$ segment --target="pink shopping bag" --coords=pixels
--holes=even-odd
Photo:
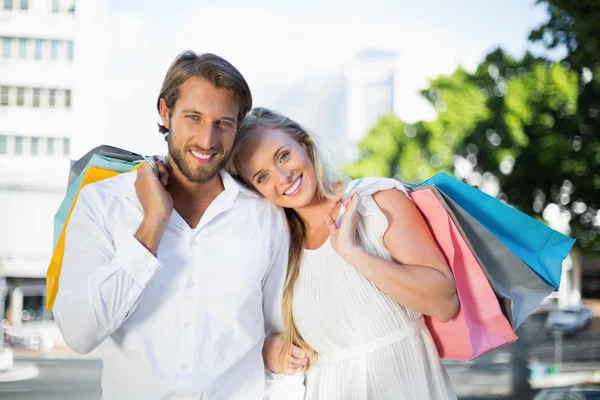
[[[455,278],[460,308],[454,318],[445,323],[430,317],[424,318],[435,342],[441,358],[456,360],[471,360],[488,352],[514,342],[517,338],[507,318],[503,314],[496,295],[466,241],[432,189],[414,191],[410,195],[426,221],[434,238],[445,256]]]

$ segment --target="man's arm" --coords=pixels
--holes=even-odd
[[[72,349],[81,354],[89,353],[120,327],[137,306],[149,281],[160,267],[158,259],[132,235],[117,232],[112,237],[107,230],[104,212],[105,207],[96,189],[90,185],[82,189],[67,226],[64,255],[59,283],[59,289],[53,309],[55,320],[66,342]],[[143,223],[140,229],[142,236],[149,234],[148,224]],[[150,235],[150,242],[157,240]],[[152,247],[153,243],[146,243],[147,247]]]
[[[283,292],[287,271],[290,236],[287,221],[282,210],[278,210],[271,227],[273,241],[270,253],[270,266],[263,282],[263,306],[265,321],[265,330],[267,335],[274,333],[283,332],[282,309]],[[265,400],[303,400],[305,391],[304,382],[304,374],[285,375],[275,374],[265,369],[266,379]]]

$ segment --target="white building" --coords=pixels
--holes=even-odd
[[[272,87],[263,87],[255,90],[255,105],[265,106],[278,111],[302,124],[320,139],[320,144],[327,149],[332,162],[338,166],[355,161],[358,156],[357,145],[376,124],[380,117],[393,113],[399,114],[401,94],[408,95],[402,86],[401,71],[402,63],[399,54],[370,50],[366,50],[359,53],[355,59],[338,70],[313,74],[285,84],[278,83]]]
[[[21,288],[17,293],[24,293],[24,308],[40,314],[45,290],[45,274],[52,254],[53,222],[54,215],[65,193],[70,159],[77,158],[90,148],[103,142],[106,134],[106,25],[107,3],[101,0],[75,2],[75,0],[0,0],[0,272],[7,276],[10,291],[17,287]],[[14,305],[19,304],[22,299],[12,299]]]

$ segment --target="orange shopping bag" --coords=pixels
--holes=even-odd
[[[58,285],[62,264],[64,252],[65,238],[66,231],[69,219],[80,192],[82,188],[88,184],[100,181],[120,174],[121,172],[90,166],[87,170],[79,187],[72,205],[67,215],[65,223],[60,235],[49,265],[46,275],[47,296],[46,309],[51,312],[58,290]],[[131,170],[137,169],[142,164],[139,164]]]

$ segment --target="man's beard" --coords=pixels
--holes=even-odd
[[[169,145],[169,155],[180,171],[191,183],[202,184],[210,181],[218,174],[220,170],[224,168],[230,156],[230,152],[225,153],[222,149],[212,149],[211,152],[217,152],[214,156],[215,158],[220,156],[220,160],[214,162],[210,165],[193,167],[186,158],[186,154],[189,149],[184,149],[174,146],[171,140],[173,135],[169,134],[167,141]]]

